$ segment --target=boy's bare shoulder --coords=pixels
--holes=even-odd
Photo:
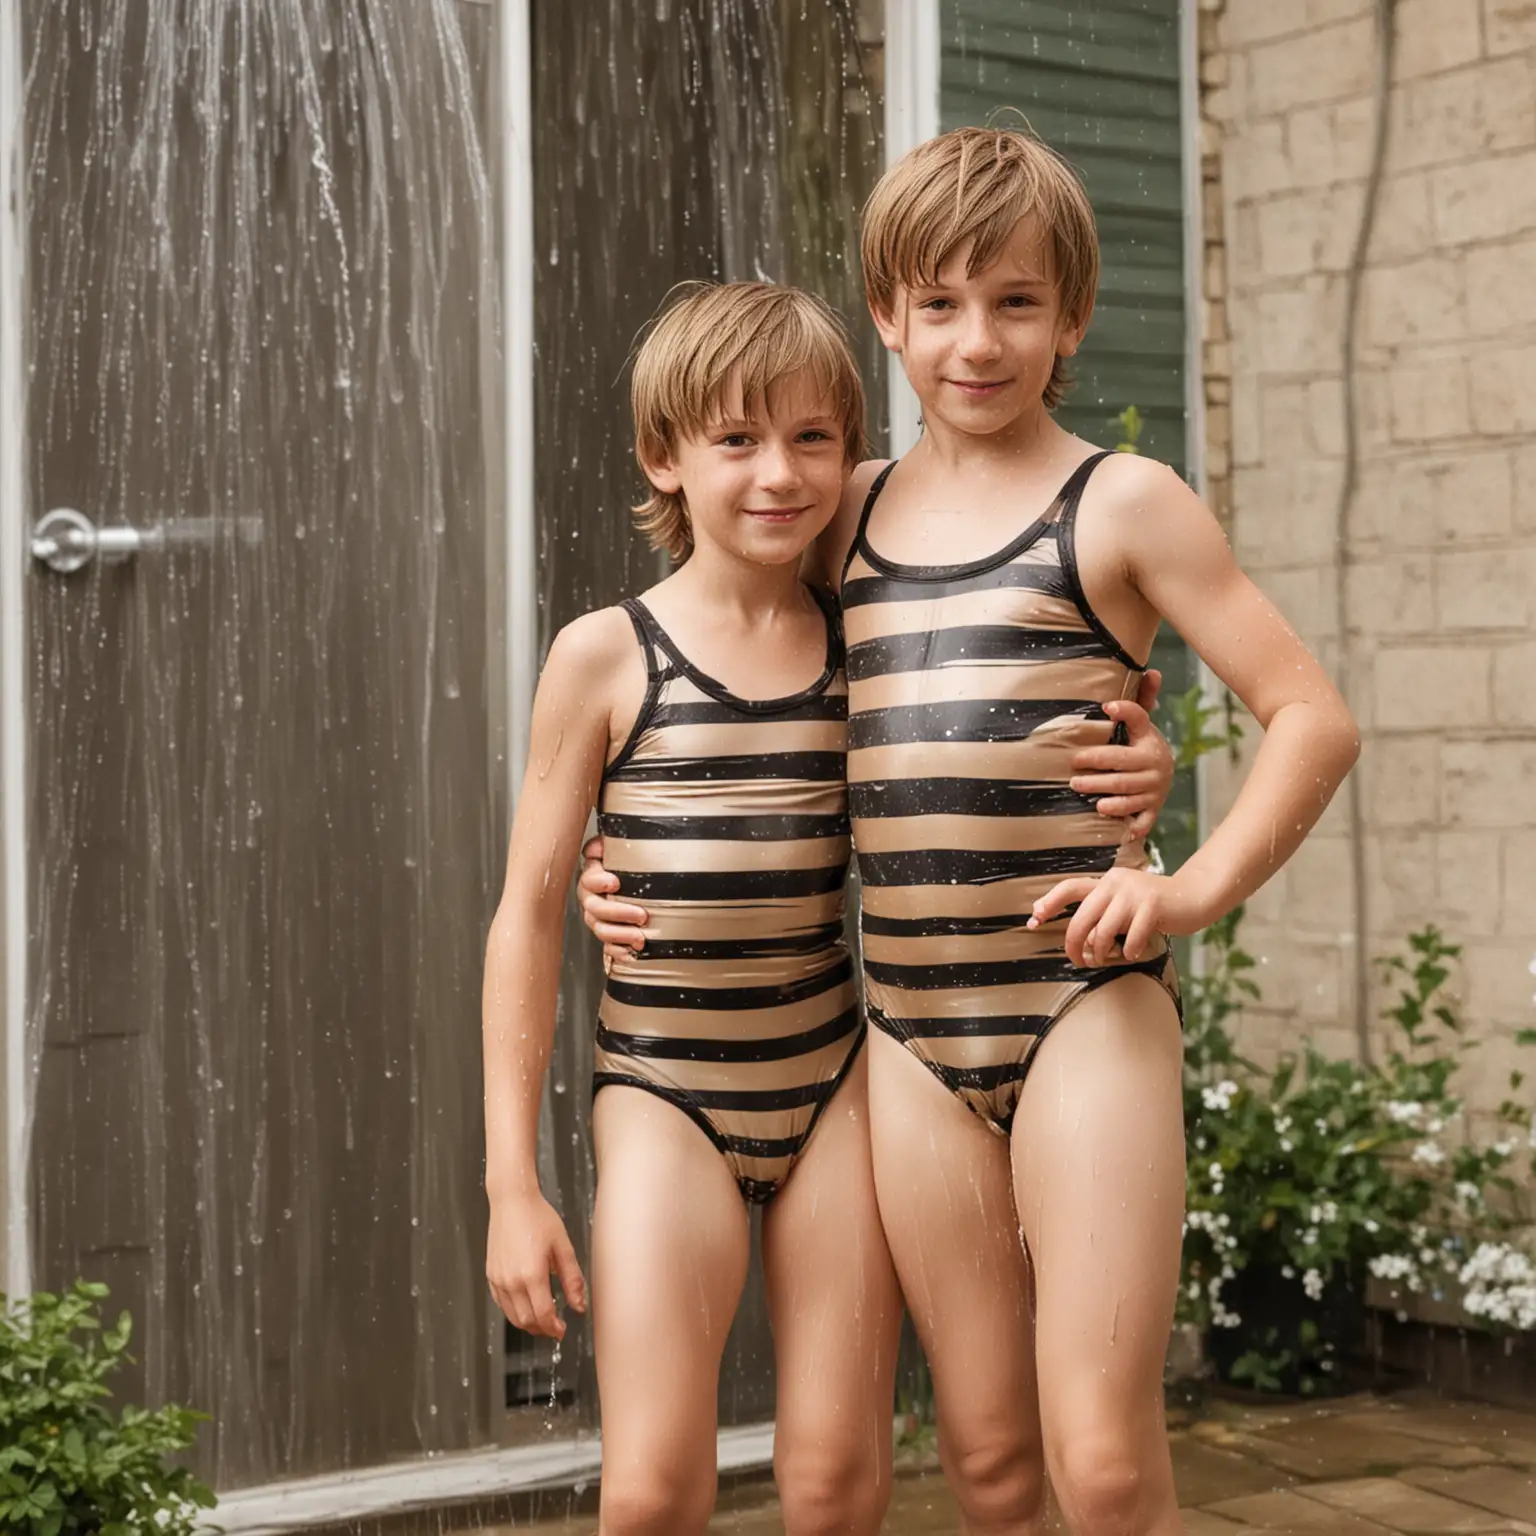
[[[628,614],[621,606],[615,606],[587,612],[567,624],[555,635],[544,668],[572,674],[597,674],[606,677],[636,649],[634,629]]]
[[[1093,473],[1083,497],[1083,506],[1127,536],[1140,536],[1181,523],[1192,515],[1210,517],[1202,502],[1177,471],[1164,462],[1136,453],[1123,452],[1110,455]]]
[[[1076,540],[1079,550],[1115,564],[1136,584],[1172,568],[1213,570],[1230,562],[1230,554],[1223,529],[1196,493],[1170,465],[1143,455],[1117,452],[1104,461],[1089,479],[1079,511]]]

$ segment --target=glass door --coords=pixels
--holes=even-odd
[[[478,999],[483,939],[505,851],[504,585],[500,495],[494,182],[486,171],[497,11],[452,0],[223,6],[164,0],[24,0],[29,524],[35,527],[26,582],[29,1200],[34,1283],[101,1278],[135,1318],[140,1375],[126,1393],[208,1410],[198,1461],[222,1488],[474,1444],[492,1433],[489,1307],[484,1286]]]

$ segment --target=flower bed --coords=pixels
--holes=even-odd
[[[1308,1042],[1266,1070],[1239,1055],[1230,1026],[1246,1000],[1257,998],[1253,959],[1240,948],[1240,910],[1205,934],[1204,969],[1188,986],[1185,1105],[1189,1166],[1180,1320],[1205,1330],[1207,1356],[1223,1379],[1271,1390],[1324,1393],[1338,1383],[1342,1356],[1359,1341],[1371,1282],[1392,1294],[1458,1300],[1468,1317],[1491,1330],[1536,1330],[1536,1244],[1524,1175],[1536,1173],[1536,1131],[1522,1073],[1514,1073],[1494,1118],[1500,1133],[1493,1141],[1475,1136],[1456,1086],[1470,1042],[1446,986],[1459,950],[1431,926],[1409,937],[1406,951],[1381,962],[1399,993],[1387,1015],[1398,1027],[1393,1045],[1375,1065],[1327,1058]],[[1522,1043],[1536,1043],[1536,1031],[1523,1031]]]

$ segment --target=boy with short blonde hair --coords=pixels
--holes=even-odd
[[[585,1287],[566,1229],[537,1186],[539,1098],[553,1034],[568,881],[593,805],[613,863],[652,906],[651,944],[612,965],[597,1022],[593,1122],[598,1178],[592,1240],[595,1345],[603,1428],[602,1536],[685,1536],[705,1530],[714,1502],[719,1363],[746,1277],[749,1203],[763,1204],[763,1255],[779,1379],[775,1469],[790,1536],[877,1531],[890,1488],[892,1393],[899,1300],[875,1205],[867,1126],[864,1032],[842,921],[849,843],[845,779],[846,685],[834,603],[799,580],[800,558],[832,516],[863,443],[863,392],[840,323],[818,299],[767,283],[693,286],[664,312],[639,350],[632,384],[639,458],[654,494],[636,511],[653,541],[682,564],[642,597],[583,616],[558,634],[539,681],[503,896],[488,938],[484,1000],[489,1284],[513,1324],[558,1339],[566,1331],[550,1290],[553,1270],[571,1306],[585,1310]]]
[[[1047,1473],[1077,1536],[1171,1536],[1180,1530],[1163,1421],[1161,1380],[1178,1276],[1184,1179],[1179,1012],[1167,936],[1199,932],[1253,892],[1296,850],[1358,755],[1358,734],[1343,700],[1278,612],[1236,566],[1216,521],[1171,469],[1141,457],[1099,452],[1051,419],[1092,312],[1099,263],[1090,207],[1070,168],[1036,138],[1013,130],[958,129],[914,149],[887,172],[866,209],[863,253],[872,317],[922,403],[923,438],[899,463],[862,465],[818,546],[822,577],[840,592],[848,648],[850,809],[861,878],[874,1172],[884,1230],[935,1380],[941,1457],[972,1535],[1039,1531]],[[1249,778],[1228,816],[1176,875],[1152,873],[1137,828],[1102,818],[1083,767],[1103,767],[1161,621],[1170,621],[1266,732]],[[611,916],[596,872],[584,878],[590,920]]]

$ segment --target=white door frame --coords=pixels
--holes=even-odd
[[[527,759],[529,723],[538,671],[535,479],[535,308],[533,109],[531,77],[531,0],[503,0],[500,21],[501,99],[504,105],[502,156],[502,319],[507,558],[506,616],[509,803],[515,805]]]
[[[26,309],[24,217],[25,165],[21,6],[13,2],[0,9],[0,925],[0,1023],[4,1038],[0,1131],[3,1135],[4,1228],[0,1251],[4,1258],[0,1289],[15,1298],[31,1290],[28,1196],[28,1175],[31,1120],[27,1030],[27,910],[26,809],[28,805],[25,588],[29,560],[29,507],[25,452],[26,393],[25,389]]]
[[[940,0],[885,0],[884,159],[887,167],[914,146],[938,134],[940,127],[940,69],[941,65]],[[900,457],[916,443],[920,434],[920,407],[895,353],[888,357],[889,454]]]

